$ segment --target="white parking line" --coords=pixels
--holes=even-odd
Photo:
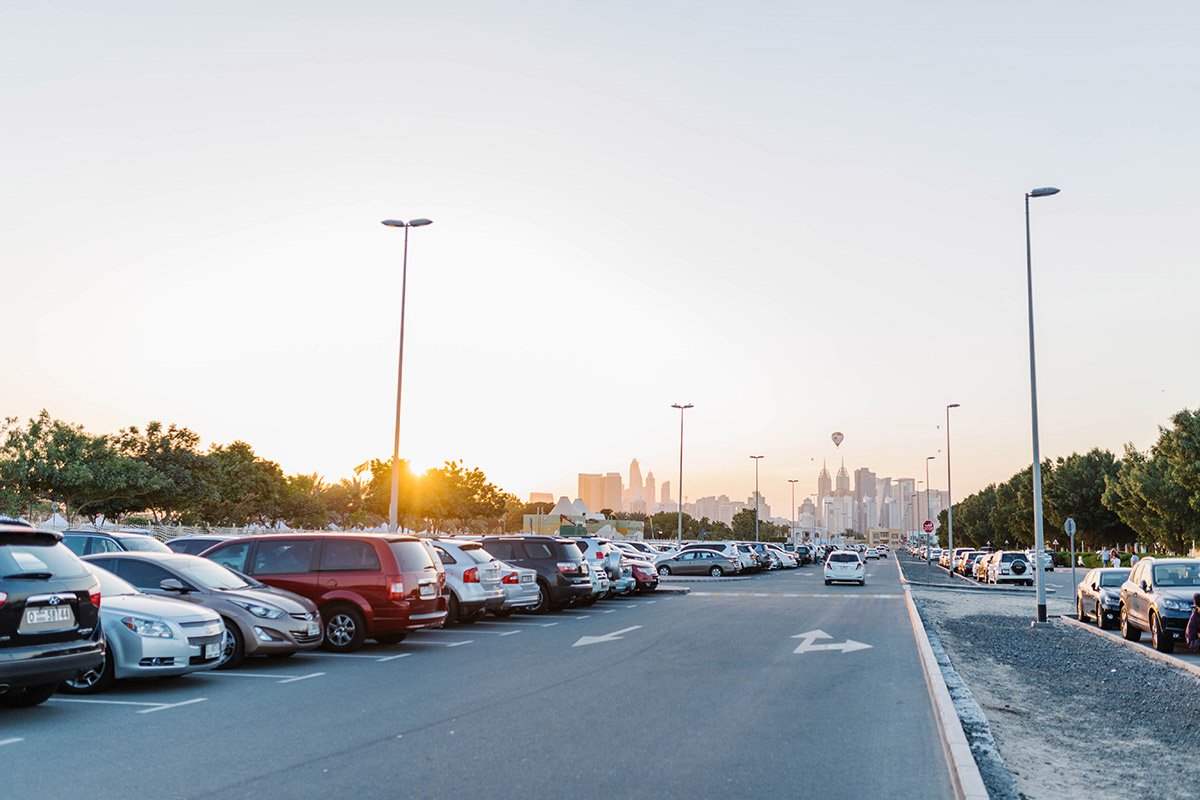
[[[382,660],[380,657],[370,654],[356,653],[336,653],[314,652],[306,652],[304,656],[322,657],[331,658],[349,658],[368,659],[377,661]]]
[[[278,681],[281,684],[289,683],[317,677],[327,674],[323,672],[317,672],[306,675],[294,677]]]
[[[11,744],[14,744],[25,740],[22,738],[10,738],[8,739],[0,740],[0,746]]]
[[[424,629],[420,633],[434,633],[441,634],[462,635],[466,631],[455,630],[433,629]],[[488,635],[507,635],[515,633],[519,633],[519,631],[513,631],[505,632],[490,630],[474,630],[473,628],[472,632]]]
[[[401,658],[407,657],[413,654],[409,653],[402,653],[396,655],[380,658],[376,660],[379,662],[385,662]]]
[[[171,704],[162,704],[157,707],[145,709],[137,712],[143,714],[148,713],[152,713],[168,709],[205,701],[206,698],[197,698],[195,699],[189,700]]]
[[[72,698],[54,697],[50,699],[57,702],[120,705],[146,707],[136,713],[149,713],[205,701],[207,698],[197,698],[176,703],[164,703],[129,701]]]
[[[512,625],[525,626],[530,626],[549,627],[557,625],[557,622],[543,623],[521,620],[509,620],[503,621],[490,620],[484,621],[475,624],[479,626]]]
[[[473,643],[472,640],[467,640],[467,641],[451,643],[445,645],[449,647],[454,647]]]

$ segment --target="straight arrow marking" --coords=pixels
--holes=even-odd
[[[574,643],[573,647],[617,640],[623,638],[621,635],[641,628],[643,626],[634,626],[601,636],[584,636]]]

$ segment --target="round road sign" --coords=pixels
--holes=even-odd
[[[933,532],[935,527],[933,522],[929,520],[924,522],[923,527],[924,532],[929,533]]]

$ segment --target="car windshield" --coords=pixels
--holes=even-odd
[[[0,541],[0,577],[15,579],[27,575],[44,575],[48,572],[51,576],[62,577],[77,577],[86,574],[86,566],[63,545],[47,537],[40,536],[20,537],[29,540],[16,544],[17,536],[9,536]]]
[[[138,595],[143,593],[131,584],[114,574],[93,564],[87,567],[99,581],[102,598],[123,595]]]
[[[204,588],[220,590],[232,590],[253,588],[253,584],[221,565],[197,556],[172,562],[171,566],[193,583]]]
[[[1159,586],[1170,587],[1195,587],[1200,586],[1200,562],[1189,562],[1178,563],[1155,564],[1153,569],[1154,583]]]
[[[120,538],[121,545],[128,551],[155,552],[173,552],[164,543],[150,536],[135,535]]]
[[[1127,578],[1131,570],[1125,570],[1118,572],[1102,573],[1100,577],[1100,587],[1120,587]]]
[[[829,560],[833,562],[856,562],[859,560],[858,555],[851,553],[836,552],[830,555]]]
[[[489,563],[495,559],[479,545],[465,545],[460,548],[463,554],[475,562],[480,564]]]

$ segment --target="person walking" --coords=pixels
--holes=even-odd
[[[1119,568],[1121,565],[1121,561],[1119,553],[1114,549],[1111,556],[1112,567]]]
[[[1137,551],[1133,551],[1130,558],[1130,567],[1136,566],[1140,559],[1136,552]]]
[[[1099,553],[1102,564],[1103,567],[1108,568],[1110,561],[1110,552],[1107,547],[1103,547]]]

